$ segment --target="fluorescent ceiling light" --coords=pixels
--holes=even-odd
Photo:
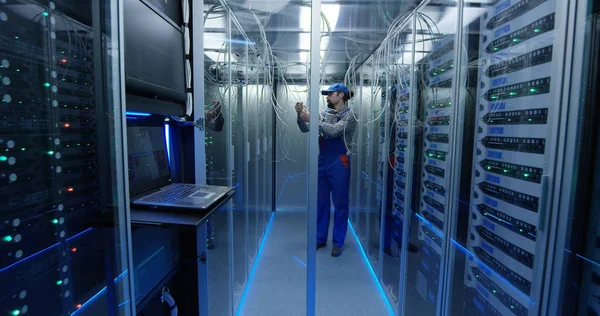
[[[304,50],[309,50],[310,48],[311,15],[311,8],[303,6],[300,9],[300,28],[304,33],[299,33],[299,49]],[[326,17],[330,25],[331,31],[334,31],[339,17],[340,6],[337,4],[326,4],[321,7],[322,14]],[[330,38],[328,35],[320,38],[320,54],[321,58],[324,58],[325,52],[329,46]],[[305,52],[300,52],[300,62],[306,62],[309,54]],[[321,35],[327,35],[327,27],[321,20]]]

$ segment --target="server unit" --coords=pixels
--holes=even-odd
[[[2,17],[0,39],[0,95],[2,99],[0,110],[0,253],[0,315],[70,315],[101,291],[105,284],[104,254],[106,248],[99,232],[86,226],[86,221],[100,213],[100,200],[93,59],[92,39],[87,35],[92,30],[62,15],[55,15],[50,9],[28,4],[38,14],[34,16],[21,8],[25,6],[19,2],[0,5]],[[59,30],[55,25],[70,26]]]
[[[402,231],[405,218],[405,212],[409,207],[408,201],[411,197],[407,192],[407,188],[410,184],[407,183],[407,167],[410,163],[410,160],[406,153],[409,142],[408,138],[409,132],[409,119],[410,115],[409,110],[411,102],[410,81],[407,77],[400,77],[400,83],[393,89],[396,94],[392,103],[393,107],[394,126],[393,133],[390,137],[395,139],[393,151],[395,157],[393,166],[394,170],[393,183],[393,196],[389,197],[392,201],[392,216],[393,222],[391,226],[393,230],[392,235],[392,240],[399,244],[402,244]]]
[[[422,69],[421,77],[424,84],[421,90],[421,98],[424,109],[424,117],[423,158],[419,215],[422,220],[419,223],[418,238],[421,243],[420,247],[423,252],[417,275],[417,288],[421,296],[426,300],[430,302],[429,306],[435,306],[439,295],[440,266],[443,253],[443,230],[445,215],[450,202],[447,196],[449,189],[449,157],[450,125],[452,121],[454,61],[455,51],[455,43],[454,36],[447,36],[434,42],[432,49]]]
[[[542,191],[542,180],[547,168],[546,160],[548,139],[553,127],[548,125],[548,115],[557,105],[552,97],[559,81],[552,72],[554,60],[555,20],[556,0],[496,1],[493,6],[485,7],[485,12],[481,19],[479,86],[477,96],[478,102],[473,165],[471,207],[469,230],[468,249],[474,256],[467,260],[465,272],[465,283],[467,287],[467,314],[480,315],[528,315],[532,302],[532,284],[535,266],[534,255],[538,247],[536,237]]]

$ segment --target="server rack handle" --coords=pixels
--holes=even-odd
[[[540,206],[538,213],[538,220],[537,231],[542,233],[545,229],[545,226],[548,209],[547,204],[548,198],[549,176],[547,175],[542,175],[541,181],[542,189],[540,197],[541,201]]]

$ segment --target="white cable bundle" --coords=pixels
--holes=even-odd
[[[190,60],[190,47],[189,22],[189,0],[182,0],[183,23],[184,43],[184,50],[186,58],[185,62],[185,66],[186,72],[185,71],[186,81],[186,92],[187,96],[186,105],[186,115],[191,116],[193,109],[193,103],[192,86],[191,88],[192,80],[192,72]]]

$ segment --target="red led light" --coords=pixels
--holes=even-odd
[[[77,248],[72,248],[71,251],[73,252],[77,252]]]
[[[81,308],[82,304],[77,304],[76,307],[77,309]]]
[[[67,59],[61,59],[61,61],[62,63],[66,63],[67,61]]]
[[[69,123],[65,123],[63,126],[66,128],[70,127],[70,124]]]
[[[66,190],[69,192],[73,192],[74,190],[75,189],[71,187]]]

